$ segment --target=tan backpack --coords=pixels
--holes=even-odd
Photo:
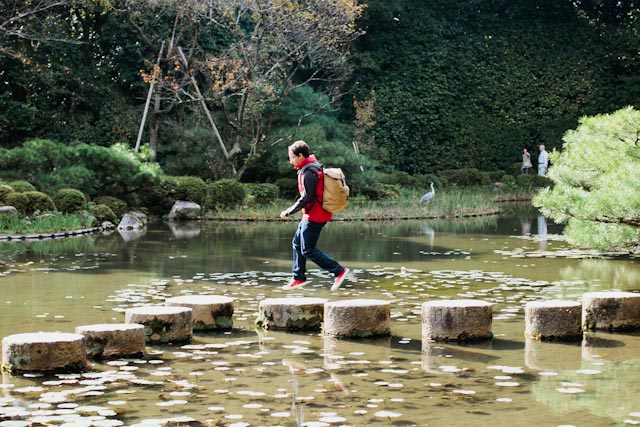
[[[323,168],[324,182],[323,199],[322,206],[326,211],[334,213],[343,210],[348,205],[349,189],[346,183],[344,172],[339,168]]]

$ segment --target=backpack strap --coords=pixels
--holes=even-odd
[[[324,170],[324,166],[322,164],[313,162],[315,163],[310,163],[302,167],[299,171],[300,174],[303,175],[305,171],[309,169],[310,170],[315,174],[318,179],[320,179],[319,174],[321,172]],[[320,203],[322,206],[322,202],[319,200],[317,192],[316,193],[314,198],[311,203],[310,201],[310,206],[309,210],[313,209],[313,204],[316,202]],[[324,181],[324,177],[323,175],[323,179]]]

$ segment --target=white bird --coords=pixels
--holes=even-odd
[[[435,190],[433,182],[430,182],[431,191],[428,192],[421,197],[420,202],[421,203],[427,202],[431,200],[435,195]]]

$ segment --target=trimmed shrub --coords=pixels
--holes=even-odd
[[[514,187],[516,184],[516,180],[513,175],[505,174],[500,178],[500,182],[502,182],[505,186],[510,187]]]
[[[539,176],[535,174],[521,174],[516,177],[516,182],[517,186],[528,190],[550,186],[553,184],[551,180],[545,177]]]
[[[98,223],[101,224],[105,221],[109,221],[117,226],[118,222],[118,217],[111,208],[111,207],[105,204],[90,204],[88,209],[91,214],[95,217]]]
[[[402,171],[398,171],[383,175],[381,179],[381,183],[385,184],[396,185],[405,188],[414,188],[418,187],[417,179],[406,172]]]
[[[14,192],[8,194],[5,198],[5,202],[7,205],[14,206],[22,215],[26,214],[28,207],[29,203],[29,199],[24,193]]]
[[[418,174],[414,176],[416,183],[416,189],[430,189],[430,183],[433,182],[436,188],[442,188],[443,183],[438,175],[432,174]]]
[[[165,183],[168,187],[168,195],[172,200],[174,202],[178,200],[187,201],[203,204],[205,202],[207,194],[207,185],[200,177],[184,176],[167,176],[165,179]]]
[[[112,196],[101,196],[94,199],[94,203],[97,205],[105,205],[110,208],[117,218],[122,218],[128,210],[128,206],[126,202]]]
[[[28,198],[27,211],[29,213],[33,213],[37,211],[43,212],[50,211],[55,211],[56,207],[52,198],[48,195],[44,193],[36,191],[29,191],[22,193]]]
[[[75,189],[65,188],[67,189],[61,189],[56,192],[54,199],[56,205],[60,211],[66,213],[79,211],[85,208],[87,201],[84,194],[80,191]]]
[[[245,189],[241,183],[235,180],[229,179],[222,179],[208,185],[208,197],[209,201],[207,205],[218,210],[240,206],[244,201],[246,194]]]
[[[499,170],[497,171],[493,171],[487,172],[490,182],[491,183],[498,182],[498,181],[502,182],[502,178],[506,175],[505,171]]]
[[[0,203],[4,203],[6,196],[14,191],[11,186],[4,184],[0,184]]]
[[[279,193],[280,197],[287,199],[295,199],[299,197],[297,179],[293,178],[280,178],[275,181],[275,185],[279,188]]]
[[[381,183],[377,183],[373,185],[362,189],[360,194],[361,194],[367,197],[371,200],[390,199],[398,199],[400,196],[400,187],[396,185],[385,184]]]
[[[483,185],[483,180],[487,180],[487,177],[483,177],[483,174],[476,168],[466,168],[464,169],[446,170],[441,173],[442,176],[446,178],[447,182],[450,186],[454,186],[465,187]]]
[[[253,196],[255,204],[262,205],[272,203],[276,201],[279,195],[279,190],[278,185],[266,183],[261,184],[257,184],[249,185],[249,193]]]
[[[480,184],[481,186],[485,186],[491,184],[492,182],[492,176],[490,172],[481,171],[480,174]]]
[[[29,191],[36,191],[36,189],[32,184],[27,181],[21,180],[17,180],[15,181],[11,181],[7,183],[8,185],[12,187],[15,192],[18,192],[23,193]]]

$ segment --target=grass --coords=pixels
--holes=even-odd
[[[93,218],[75,214],[66,214],[58,213],[39,217],[29,220],[14,217],[12,218],[4,218],[0,217],[0,234],[13,235],[20,235],[58,232],[88,228],[92,226]]]
[[[438,190],[435,197],[428,203],[420,204],[419,200],[422,194],[415,191],[406,190],[401,193],[399,198],[373,201],[363,198],[352,198],[348,207],[334,216],[334,220],[373,220],[396,219],[445,218],[452,218],[468,216],[497,214],[500,210],[500,206],[497,200],[498,193],[491,189],[454,189]],[[280,200],[267,206],[247,206],[208,214],[207,219],[228,220],[265,220],[278,219],[280,212],[291,205],[294,201]],[[499,194],[504,197],[504,191]]]

